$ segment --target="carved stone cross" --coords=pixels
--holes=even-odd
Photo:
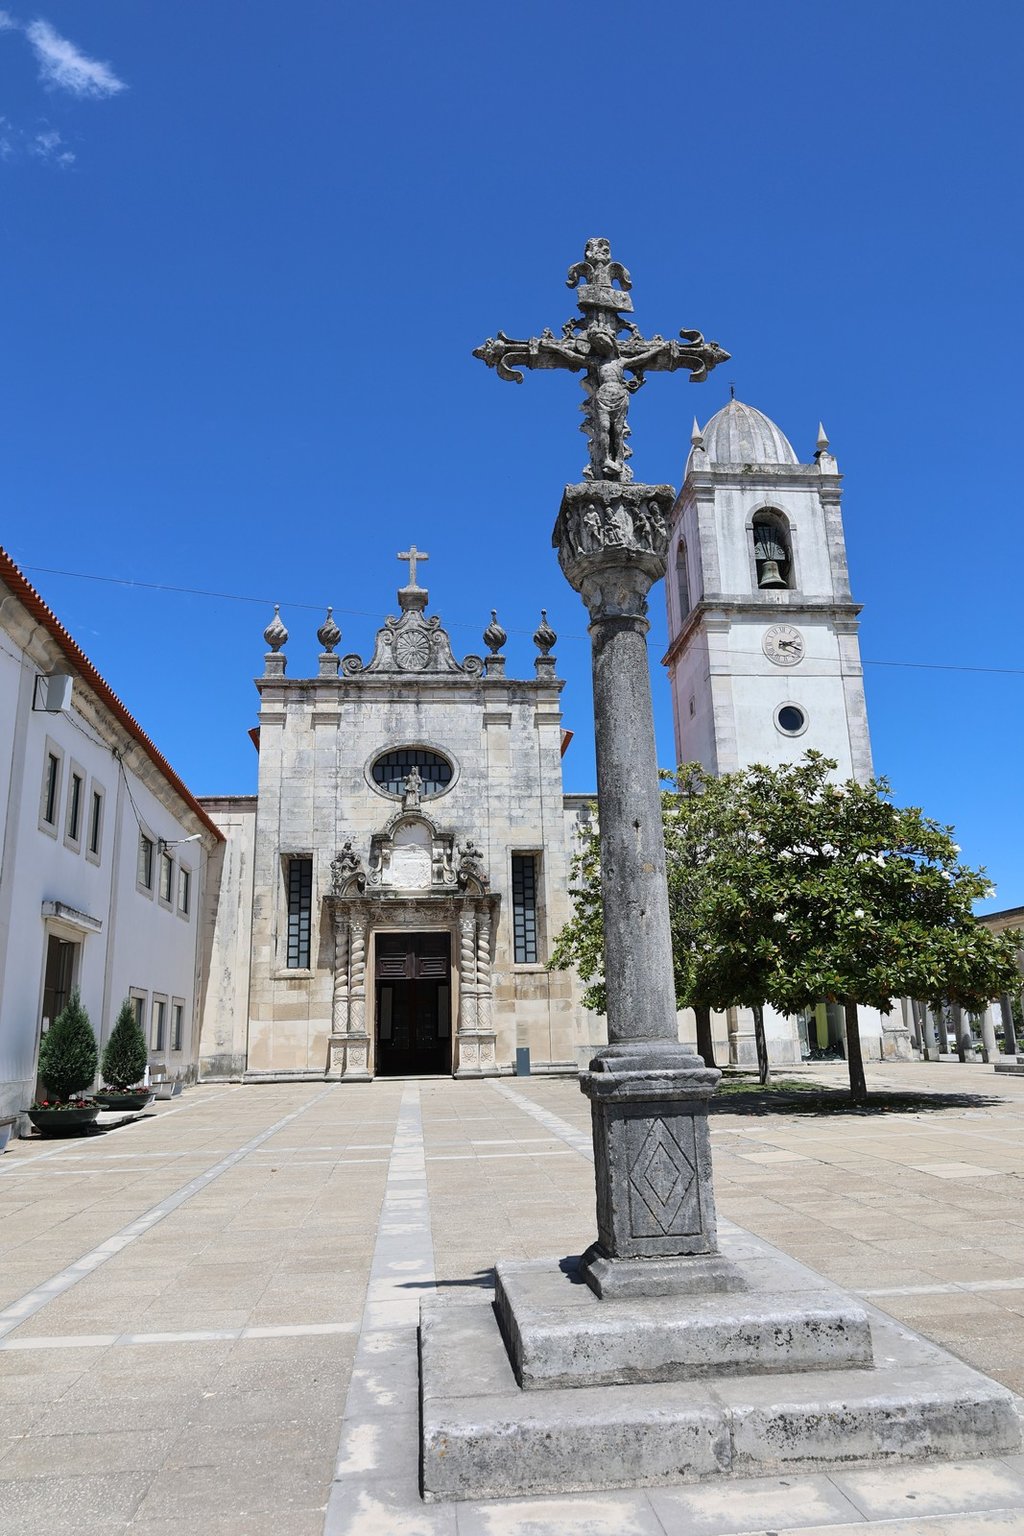
[[[409,562],[409,586],[417,586],[416,574],[417,560],[425,561],[430,558],[429,554],[419,551],[413,543],[408,551],[398,553],[397,559]]]
[[[633,322],[622,317],[632,312],[630,273],[612,258],[608,239],[594,238],[587,241],[584,260],[570,267],[566,285],[577,290],[577,304],[583,315],[566,321],[559,339],[547,328],[538,336],[520,342],[499,331],[497,339],[489,338],[473,353],[506,380],[522,383],[521,368],[540,369],[561,368],[585,374],[581,384],[586,393],[582,431],[589,437],[590,453],[583,475],[591,481],[630,482],[633,476],[626,462],[631,456],[627,418],[629,396],[642,386],[646,372],[688,369],[692,382],[703,382],[710,370],[730,356],[714,342],[706,342],[698,330],[679,330],[680,341],[668,340],[657,334],[647,341]]]

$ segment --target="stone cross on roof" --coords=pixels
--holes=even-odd
[[[567,320],[558,339],[549,328],[526,340],[515,340],[500,331],[472,353],[506,380],[521,383],[524,375],[518,369],[564,369],[585,374],[581,384],[586,393],[582,430],[588,437],[590,452],[584,476],[591,481],[630,482],[633,476],[626,462],[631,455],[627,415],[629,396],[643,384],[646,371],[688,369],[692,381],[698,382],[730,355],[696,330],[679,330],[680,340],[667,340],[657,333],[648,341],[632,321],[622,317],[632,312],[629,271],[612,259],[609,240],[595,237],[587,242],[584,259],[570,267],[566,285],[575,289],[581,316]]]
[[[409,586],[417,586],[416,572],[417,560],[425,561],[430,558],[429,554],[419,551],[413,542],[407,552],[398,552],[397,559],[409,562]]]

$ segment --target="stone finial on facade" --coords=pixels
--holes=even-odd
[[[486,670],[489,677],[504,676],[505,658],[500,653],[508,638],[507,633],[497,620],[496,610],[491,610],[491,621],[484,632],[482,637],[490,653],[486,660]]]
[[[547,610],[541,610],[541,618],[540,623],[533,636],[534,643],[542,656],[547,657],[557,641],[557,634],[547,621]]]
[[[317,637],[323,649],[319,657],[319,676],[324,677],[336,677],[339,669],[340,658],[333,653],[341,638],[341,631],[333,617],[333,608],[328,606],[324,623],[317,629]]]
[[[499,653],[508,639],[507,633],[498,622],[496,610],[491,610],[491,621],[484,632],[482,637],[492,655]]]
[[[333,608],[328,606],[324,623],[317,629],[317,637],[325,653],[331,654],[341,639],[341,631],[333,617]]]
[[[819,421],[814,460],[823,474],[838,474],[838,466],[835,458],[830,451],[829,439],[822,422]]]
[[[535,659],[535,673],[539,679],[549,680],[554,677],[556,659],[550,653],[557,640],[557,635],[548,622],[546,610],[542,610],[540,623],[533,636],[534,643],[537,647],[539,653]]]
[[[288,639],[288,632],[280,617],[280,607],[275,603],[273,617],[264,631],[264,638],[270,649],[265,658],[265,676],[284,675],[286,666],[286,659],[281,652]]]
[[[704,449],[704,440],[703,433],[695,416],[693,420],[691,435],[691,447],[695,450],[700,451]]]

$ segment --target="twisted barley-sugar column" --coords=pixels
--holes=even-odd
[[[462,912],[460,922],[459,990],[460,994],[459,1023],[460,1033],[475,1031],[477,1024],[475,912],[467,907]]]
[[[492,1023],[492,1005],[490,967],[490,947],[491,929],[490,914],[486,906],[482,906],[477,914],[476,925],[476,972],[477,994],[477,1026],[482,1031],[489,1031]]]
[[[350,921],[350,957],[351,988],[350,995],[349,1026],[351,1032],[362,1033],[365,1027],[365,978],[366,956],[366,920],[361,916]]]
[[[332,1006],[332,1033],[337,1034],[347,1033],[349,1026],[349,930],[347,917],[336,913],[334,924],[335,945],[334,952],[334,976]]]

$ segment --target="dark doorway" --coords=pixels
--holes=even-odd
[[[447,933],[378,934],[376,940],[376,1071],[378,1075],[448,1074],[451,1070],[451,1023],[450,938]]]
[[[68,1001],[73,984],[76,943],[50,934],[48,938],[44,980],[42,1018],[51,1025]]]

